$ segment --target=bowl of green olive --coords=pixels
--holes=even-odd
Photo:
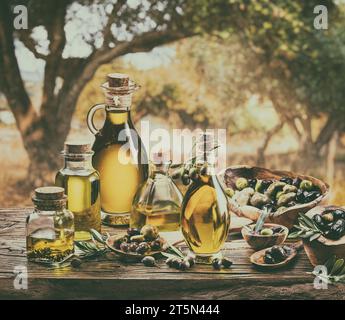
[[[241,232],[242,236],[247,243],[255,250],[259,250],[277,245],[284,243],[288,235],[289,231],[286,227],[281,225],[269,223],[265,223],[260,231],[256,232],[255,229],[255,224],[243,227]]]
[[[312,222],[312,224],[309,231],[315,235],[310,237],[308,235],[303,237],[303,241],[304,249],[312,265],[323,265],[331,258],[335,256],[339,259],[345,259],[345,208],[336,206],[318,206],[309,211],[306,216],[310,218]],[[308,228],[304,225],[304,229]]]
[[[297,174],[288,171],[272,170],[258,167],[244,166],[234,166],[226,169],[219,174],[224,186],[225,191],[229,198],[230,210],[240,217],[245,217],[250,219],[256,221],[264,209],[270,210],[270,215],[266,218],[266,222],[274,223],[282,225],[290,229],[297,223],[299,213],[305,213],[316,206],[322,204],[326,204],[329,192],[329,185],[319,179],[309,176]]]

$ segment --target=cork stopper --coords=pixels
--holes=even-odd
[[[64,193],[64,189],[60,187],[49,186],[47,187],[42,187],[35,189],[35,192],[32,198],[32,200],[36,207],[41,210],[54,210],[61,209],[65,207],[67,197]]]
[[[86,142],[77,141],[75,142],[66,142],[65,141],[63,154],[68,155],[77,155],[84,154],[93,153],[91,148],[91,144]]]
[[[38,200],[59,200],[64,198],[64,189],[60,187],[56,187],[53,186],[49,187],[44,187],[36,188],[35,190],[35,194],[34,198]]]
[[[128,87],[130,79],[129,80],[129,75],[120,73],[111,73],[107,75],[108,85],[111,88]]]

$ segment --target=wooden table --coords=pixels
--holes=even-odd
[[[345,295],[345,285],[330,285],[327,290],[318,290],[313,287],[314,277],[307,273],[313,269],[302,249],[297,259],[288,269],[268,273],[256,269],[250,264],[248,256],[253,252],[242,239],[233,240],[225,244],[224,253],[235,263],[231,269],[218,271],[214,271],[211,266],[203,265],[196,266],[185,272],[168,268],[163,261],[159,262],[161,268],[154,267],[150,268],[145,267],[141,264],[124,264],[115,259],[110,260],[103,257],[100,261],[84,262],[80,268],[50,269],[43,266],[27,262],[25,250],[25,217],[31,209],[0,209],[0,299],[87,299],[91,298],[102,299],[343,299]],[[15,275],[14,270],[19,267],[28,269],[28,289],[14,289],[14,283]],[[111,234],[121,231],[115,229],[103,228]]]

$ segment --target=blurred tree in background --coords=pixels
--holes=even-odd
[[[5,95],[14,114],[31,162],[31,181],[47,177],[46,172],[57,168],[56,156],[68,134],[78,98],[82,90],[83,109],[103,99],[101,93],[90,81],[98,70],[94,82],[102,83],[104,74],[115,69],[119,71],[130,73],[143,87],[136,96],[135,121],[147,115],[160,117],[190,128],[199,127],[227,128],[233,133],[246,131],[255,133],[259,131],[266,133],[257,149],[257,164],[264,164],[266,150],[272,138],[287,126],[293,132],[299,144],[302,162],[308,165],[308,159],[318,157],[336,133],[344,131],[344,80],[345,62],[344,5],[335,1],[304,1],[264,0],[140,1],[134,6],[129,5],[130,1],[24,1],[29,7],[30,29],[17,31],[12,29],[10,5],[17,2],[7,0],[0,2],[0,89]],[[14,49],[14,41],[22,41],[37,58],[45,60],[45,69],[42,104],[39,113],[35,111],[26,92],[19,71]],[[149,51],[155,47],[176,41],[176,60],[168,67],[162,67],[147,74],[127,65],[120,59],[113,60],[128,53]],[[66,25],[81,18],[77,10],[85,6],[95,15],[99,16],[100,26],[93,28],[81,28],[80,32],[90,51],[86,57],[72,56],[65,53],[72,40],[66,31]],[[247,112],[248,100],[255,95],[261,102],[269,99],[278,117],[272,121],[259,121],[259,115],[255,116]],[[320,4],[327,5],[329,16],[329,30],[316,30],[314,26],[314,7]],[[43,54],[31,36],[34,28],[42,24],[48,30],[49,51]],[[316,131],[313,123],[316,118],[323,126]],[[86,109],[79,111],[84,117]]]
[[[48,173],[57,167],[57,153],[62,147],[68,133],[79,94],[101,65],[128,53],[149,51],[154,47],[204,32],[223,28],[229,17],[229,2],[224,0],[196,1],[177,0],[161,1],[138,1],[131,5],[126,0],[84,1],[61,0],[57,1],[31,0],[21,1],[3,0],[0,3],[0,90],[6,97],[13,113],[25,147],[30,159],[29,181],[39,185],[48,177]],[[43,59],[45,63],[42,103],[38,113],[32,103],[22,80],[15,52],[15,41],[20,41],[39,59]],[[83,39],[88,45],[90,52],[86,57],[68,56],[66,50],[73,40],[67,37],[66,28],[68,22],[82,19],[78,13],[81,6],[89,9],[94,16],[99,17],[100,25],[88,25],[88,21],[83,21],[83,27],[79,29]],[[16,31],[13,27],[13,13],[12,6],[16,4],[23,4],[28,7],[29,29]],[[39,49],[40,45],[33,39],[32,32],[36,26],[45,26],[49,48],[45,54]],[[73,8],[73,4],[78,2],[79,6]]]

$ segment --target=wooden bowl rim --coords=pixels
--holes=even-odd
[[[246,236],[250,236],[254,238],[277,238],[280,236],[284,235],[288,235],[289,231],[290,230],[286,227],[282,225],[273,223],[265,223],[263,224],[263,228],[266,226],[270,227],[274,227],[275,226],[280,227],[284,229],[284,232],[282,232],[270,235],[253,234],[249,234],[249,232],[244,226],[241,231],[243,237]],[[249,225],[247,226],[249,227],[257,225],[254,223]]]
[[[329,184],[317,178],[308,175],[304,175],[284,170],[273,170],[262,167],[245,165],[235,165],[226,168],[222,170],[217,175],[222,178],[222,183],[226,184],[224,180],[225,175],[228,170],[234,170],[243,169],[265,171],[272,174],[277,175],[283,176],[283,175],[299,177],[303,180],[304,179],[312,181],[317,181],[319,185],[323,186],[325,190],[319,197],[308,203],[295,205],[296,206],[289,207],[282,211],[277,214],[278,211],[272,212],[271,216],[277,217],[295,210],[309,208],[307,207],[313,208],[329,195],[329,191],[330,189]],[[238,215],[243,216],[244,214],[240,206],[236,203],[230,198],[229,201],[232,210]],[[251,207],[255,208],[260,212],[261,210],[255,207],[251,206]]]

